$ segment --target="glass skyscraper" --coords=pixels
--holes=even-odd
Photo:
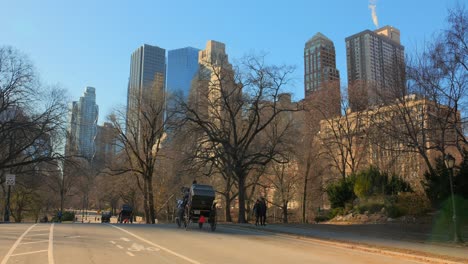
[[[89,160],[93,159],[95,152],[95,139],[97,131],[98,110],[98,106],[96,103],[96,95],[94,87],[86,87],[84,94],[79,100],[72,102],[70,109],[69,122],[69,137],[67,143],[67,149],[68,151],[67,155],[77,155],[82,156]]]
[[[182,94],[186,101],[190,92],[191,83],[193,79],[196,75],[198,71],[199,67],[198,60],[199,49],[191,47],[182,48],[168,51],[168,59],[167,80],[167,84],[166,91],[170,94]]]
[[[138,130],[139,128],[139,118],[138,114],[141,109],[143,100],[164,100],[164,88],[166,69],[165,49],[155,46],[144,44],[132,53],[131,58],[130,74],[128,86],[127,104],[127,131],[132,127]],[[132,126],[128,126],[131,121]]]

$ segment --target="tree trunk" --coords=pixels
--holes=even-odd
[[[246,223],[245,212],[245,175],[240,173],[238,174],[239,194],[238,200],[239,202],[239,208],[238,223]]]
[[[284,201],[283,204],[282,208],[283,218],[283,223],[288,223],[288,201]]]
[[[224,195],[225,199],[225,216],[226,222],[232,222],[231,210],[230,209],[231,202],[230,191],[229,191]]]
[[[302,223],[306,223],[307,221],[306,217],[307,199],[307,191],[309,174],[311,165],[310,158],[308,157],[306,164],[306,168],[303,187],[302,207]]]
[[[144,180],[143,192],[144,198],[143,204],[145,213],[145,220],[146,224],[149,224],[150,222],[150,216],[148,204],[148,193],[147,182],[148,181]]]
[[[148,190],[148,198],[149,214],[151,218],[151,224],[155,224],[156,214],[154,204],[154,198],[152,182],[152,178],[150,175],[148,178],[148,182],[147,186]]]

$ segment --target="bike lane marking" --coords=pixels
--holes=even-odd
[[[37,251],[33,251],[21,253],[15,254],[10,255],[13,256],[11,257],[16,256],[27,255],[32,254],[46,252],[49,250],[39,250]]]
[[[0,264],[6,264],[9,259],[14,251],[18,246],[20,243],[20,242],[31,229],[37,225],[38,224],[33,224],[35,225],[31,225],[16,241],[5,256]]]
[[[49,238],[48,255],[48,263],[50,264],[54,264],[53,251],[53,235],[54,223],[52,223],[50,229]]]
[[[20,243],[20,245],[32,244],[39,243],[49,242],[49,240],[39,240],[41,241],[26,242]]]
[[[178,257],[187,261],[194,264],[201,264],[201,263],[197,261],[183,255],[175,252],[169,249],[152,242],[133,233],[129,231],[119,227],[113,225],[109,225],[124,232],[146,243],[151,245],[156,248],[158,248],[168,253]]]

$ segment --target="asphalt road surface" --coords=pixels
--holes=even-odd
[[[215,232],[210,231],[208,226],[200,230],[194,225],[188,231],[178,228],[173,224],[144,225],[86,224],[4,224],[0,225],[0,264],[26,263],[43,264],[51,264],[120,263],[179,263],[183,264],[212,263],[288,263],[344,263],[348,264],[359,263],[377,263],[381,264],[410,263],[420,263],[413,260],[333,246],[314,241],[273,234],[255,230],[248,230],[226,226],[219,226]]]

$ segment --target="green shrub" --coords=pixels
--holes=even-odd
[[[422,215],[428,211],[429,211],[431,206],[429,201],[425,196],[415,193],[401,193],[395,198],[397,198],[395,204],[397,206],[402,209],[405,214],[414,215]]]
[[[374,194],[379,194],[383,193],[383,190],[385,185],[386,179],[380,172],[376,167],[371,166],[367,169],[358,173],[356,176],[356,179],[354,187],[354,192],[356,196],[362,199],[365,199],[369,197]]]
[[[387,215],[392,218],[397,218],[401,216],[405,215],[405,213],[403,209],[398,206],[394,205],[389,205],[391,206],[387,206],[386,209]]]
[[[398,193],[405,192],[413,192],[413,191],[409,183],[408,183],[401,178],[395,175],[392,175],[392,176],[385,186],[385,194],[390,195],[397,195]]]
[[[412,192],[411,186],[405,181],[401,178],[396,175],[389,177],[388,173],[384,172],[380,172],[378,168],[372,166],[367,169],[358,173],[356,176],[356,179],[354,187],[354,191],[357,197],[362,199],[366,199],[369,197],[377,195],[395,195],[401,192]]]
[[[337,216],[338,215],[344,215],[345,213],[345,209],[341,207],[336,207],[338,208],[334,208],[330,210],[328,217],[331,219]]]
[[[348,177],[345,179],[341,179],[338,181],[330,184],[326,187],[326,191],[331,204],[331,208],[345,207],[346,203],[351,202],[356,198],[353,190],[354,188],[354,177]]]

